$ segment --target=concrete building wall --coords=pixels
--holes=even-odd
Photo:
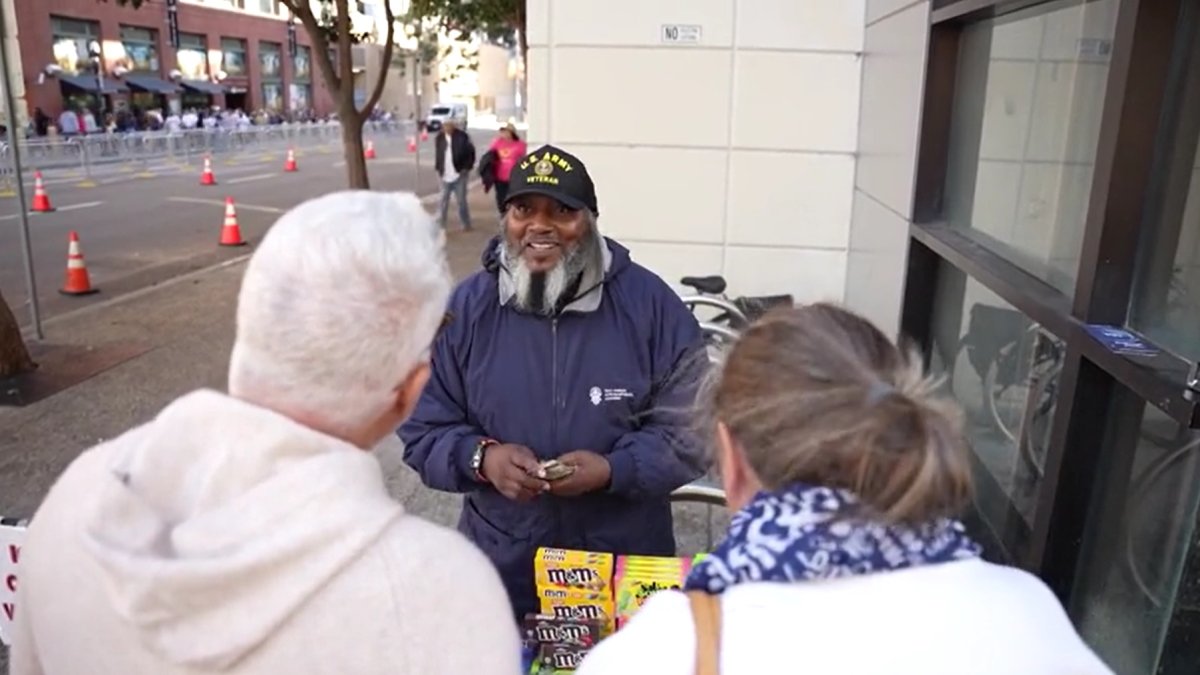
[[[930,4],[928,0],[867,0],[861,100],[858,134],[858,160],[854,184],[853,208],[846,279],[845,302],[891,334],[898,330],[908,246],[908,227],[912,217],[916,159],[925,72]]]
[[[120,47],[120,27],[124,25],[156,30],[161,78],[165,79],[176,66],[176,53],[170,45],[167,31],[165,2],[148,3],[138,10],[95,0],[15,0],[25,84],[29,109],[39,106],[49,114],[56,115],[62,108],[61,83],[49,77],[39,85],[38,76],[44,66],[54,61],[51,16],[98,22],[107,71],[124,52]],[[205,35],[211,75],[220,66],[221,37],[246,40],[248,75],[244,78],[227,80],[225,84],[245,87],[248,91],[248,108],[254,109],[261,106],[261,81],[259,77],[258,49],[260,41],[274,42],[283,46],[282,79],[286,99],[288,87],[293,81],[293,64],[287,53],[287,21],[282,17],[214,5],[201,5],[182,1],[178,6],[179,31]],[[313,107],[319,115],[334,111],[332,98],[316,66],[314,53],[312,81]],[[298,45],[309,45],[308,37],[303,28],[297,27]],[[217,96],[213,104],[225,107],[223,97]]]
[[[672,283],[685,274],[723,273],[729,281],[731,294],[793,293],[800,301],[844,299],[858,143],[859,96],[866,0],[697,0],[687,3],[639,0],[528,0],[530,139],[558,143],[585,159],[597,182],[602,229],[628,245],[636,258]],[[700,26],[700,39],[692,44],[664,41],[664,24]]]
[[[410,56],[406,66],[402,69],[395,64],[389,64],[386,82],[378,104],[382,109],[393,112],[398,119],[405,120],[415,112],[415,101],[413,87],[413,63]],[[356,47],[364,52],[364,71],[358,77],[359,85],[368,96],[375,84],[379,71],[383,66],[383,45],[367,44]],[[423,77],[423,82],[420,89],[422,107],[427,110],[436,93],[436,68],[430,68],[431,74]]]

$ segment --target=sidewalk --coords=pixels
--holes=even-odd
[[[131,357],[82,382],[25,407],[0,409],[0,516],[30,517],[55,479],[83,450],[152,418],[172,399],[201,387],[225,390],[227,361],[232,346],[236,297],[246,258],[241,258],[185,276],[146,290],[54,318],[46,324],[47,342],[86,350],[124,349]],[[386,473],[392,494],[411,512],[451,527],[458,521],[459,497],[428,490],[402,462],[400,442],[393,436],[376,453]],[[469,196],[474,230],[463,233],[452,208],[448,224],[447,253],[454,278],[461,279],[479,269],[480,254],[487,240],[499,230],[493,197],[476,186]],[[690,506],[676,510],[687,522],[679,525],[681,551],[696,552],[703,546],[705,510]]]
[[[246,259],[241,258],[139,292],[54,318],[46,324],[47,343],[80,351],[117,351],[134,356],[66,390],[24,407],[0,409],[0,515],[30,517],[55,479],[81,451],[152,418],[171,400],[198,387],[225,389],[227,360],[232,346],[236,297]],[[453,274],[459,280],[479,268],[479,255],[487,239],[497,231],[493,197],[477,189],[470,195],[475,231],[462,233],[453,214],[448,229],[447,252]]]

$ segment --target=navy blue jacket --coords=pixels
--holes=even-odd
[[[554,318],[522,313],[511,307],[512,286],[499,262],[495,238],[483,253],[484,268],[457,286],[449,302],[449,319],[433,347],[432,376],[414,412],[398,432],[405,445],[404,458],[430,488],[466,494],[458,528],[486,553],[500,571],[518,617],[536,609],[532,559],[538,545],[630,554],[673,555],[675,547],[669,492],[703,474],[705,456],[689,423],[698,380],[707,364],[698,323],[676,294],[654,274],[630,260],[628,250],[607,239],[604,277],[581,282],[579,296]],[[514,502],[474,478],[469,462],[479,441],[485,438],[528,446],[542,460],[584,448],[605,455],[612,467],[609,490],[569,499],[544,494],[527,503]]]

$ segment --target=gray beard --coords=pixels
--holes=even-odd
[[[515,287],[514,304],[519,311],[548,316],[554,314],[565,293],[575,280],[588,271],[600,272],[603,265],[602,240],[593,227],[591,231],[570,248],[553,268],[544,272],[531,272],[522,254],[521,246],[505,242],[506,265]]]

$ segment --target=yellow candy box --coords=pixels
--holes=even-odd
[[[603,637],[615,632],[616,624],[613,598],[609,592],[594,592],[572,588],[539,587],[538,591],[541,613],[564,619],[601,622]]]
[[[614,567],[614,560],[611,554],[548,548],[543,547],[538,549],[534,562],[535,582],[539,591],[545,588],[573,588],[612,595],[612,582]]]

